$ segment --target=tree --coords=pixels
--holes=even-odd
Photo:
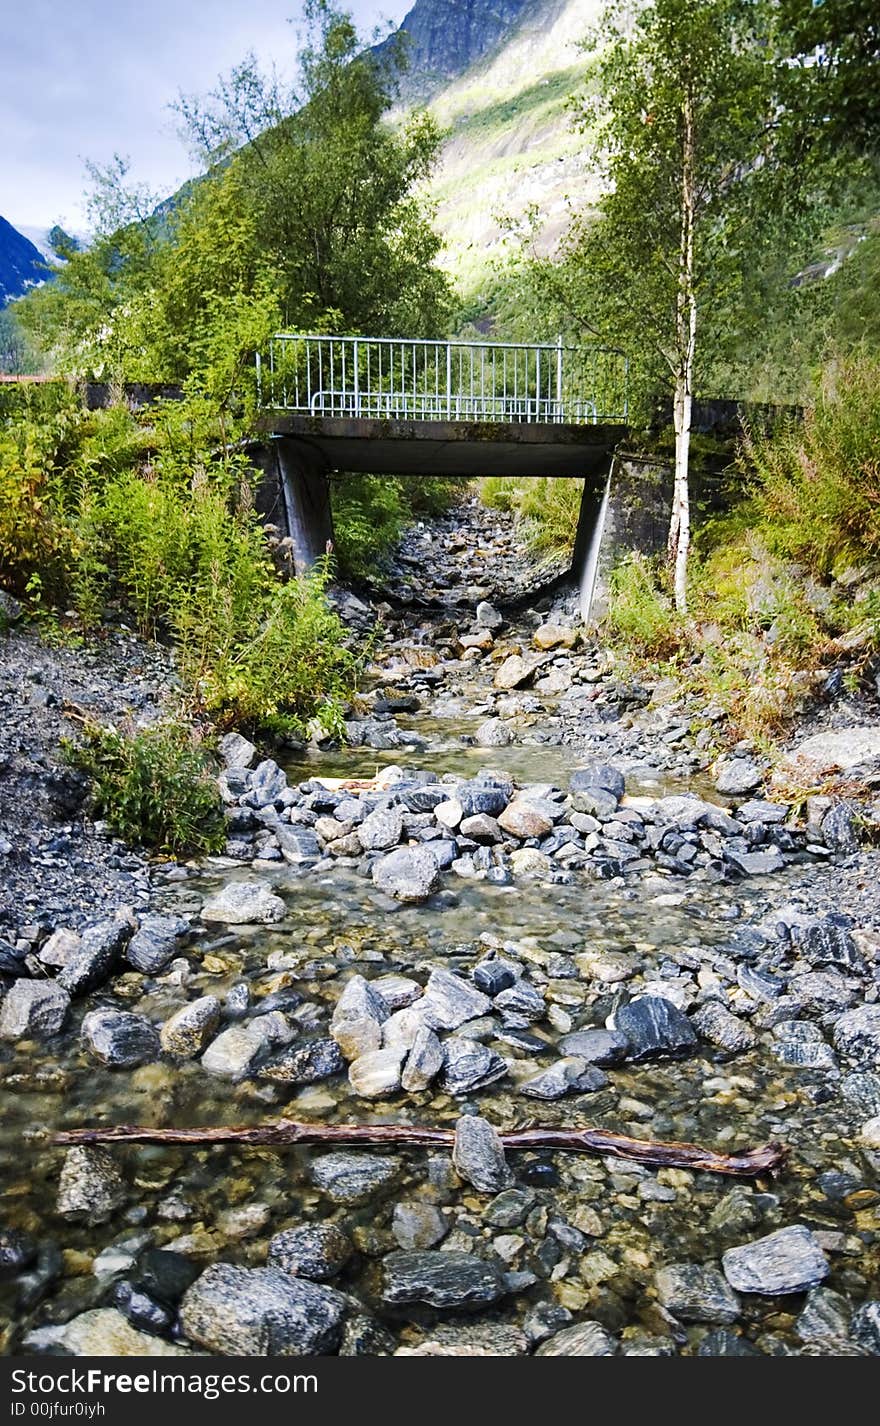
[[[819,146],[835,154],[842,148],[876,154],[880,141],[880,11],[875,0],[779,0],[779,24],[785,53],[792,64],[786,102],[797,121],[802,145]]]
[[[689,462],[692,410],[700,347],[711,354],[726,342],[751,271],[776,242],[793,209],[793,191],[776,194],[771,208],[766,191],[778,115],[774,100],[777,66],[769,28],[772,9],[757,0],[656,0],[636,11],[623,2],[609,6],[588,48],[592,61],[588,77],[592,92],[576,103],[579,124],[594,135],[603,188],[597,211],[580,214],[569,234],[559,266],[544,265],[543,276],[581,329],[630,352],[637,376],[647,387],[659,381],[671,391],[675,440],[674,484],[668,548],[676,605],[681,614],[687,609],[687,565],[690,537]]]

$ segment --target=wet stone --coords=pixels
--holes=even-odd
[[[270,883],[259,879],[232,882],[207,899],[202,909],[202,919],[211,922],[220,922],[233,925],[244,924],[268,924],[282,920],[286,913],[286,908],[282,899],[273,893]]]
[[[560,1051],[566,1055],[577,1057],[597,1066],[610,1066],[619,1064],[625,1059],[629,1045],[627,1038],[617,1031],[595,1028],[588,1028],[574,1031],[562,1037],[559,1043]]]
[[[563,1329],[546,1339],[537,1350],[536,1355],[541,1356],[614,1356],[617,1351],[617,1343],[611,1335],[600,1323],[593,1321],[585,1321]]]
[[[862,1068],[871,1070],[880,1068],[880,1004],[866,1004],[847,1011],[839,1017],[834,1027],[833,1038],[835,1047]]]
[[[214,1034],[220,1021],[221,1009],[220,1002],[216,997],[209,995],[200,997],[184,1006],[170,1017],[163,1025],[160,1032],[160,1042],[162,1051],[180,1059],[188,1059],[199,1055]]]
[[[341,1151],[323,1155],[312,1162],[311,1171],[314,1182],[332,1201],[342,1204],[357,1204],[367,1202],[397,1181],[400,1167],[398,1161],[392,1158],[353,1151]]]
[[[722,1262],[725,1278],[736,1291],[774,1296],[803,1291],[816,1286],[829,1274],[828,1262],[813,1234],[805,1227],[798,1225],[778,1230],[759,1240],[724,1252]]]
[[[469,1254],[454,1251],[435,1250],[416,1252],[395,1252],[388,1255],[383,1262],[382,1298],[390,1305],[419,1302],[440,1308],[466,1309],[490,1305],[504,1296],[507,1291],[503,1275],[496,1265]]]
[[[667,1265],[658,1271],[655,1280],[659,1303],[682,1322],[702,1322],[714,1324],[729,1324],[734,1322],[740,1314],[739,1300],[719,1270],[715,1266],[687,1263]]]
[[[339,1345],[346,1306],[345,1299],[335,1290],[292,1276],[273,1267],[247,1268],[221,1263],[208,1268],[185,1293],[180,1310],[180,1327],[186,1338],[211,1352],[226,1355],[257,1356],[292,1356],[330,1353]]]
[[[759,1037],[749,1024],[731,1012],[718,1001],[708,1001],[692,1016],[692,1023],[702,1038],[719,1049],[731,1055],[743,1053],[755,1047]]]
[[[352,1256],[353,1248],[350,1240],[342,1230],[333,1224],[316,1224],[287,1229],[275,1235],[269,1242],[267,1264],[290,1275],[318,1282],[326,1281],[338,1275]]]
[[[61,1174],[57,1202],[57,1211],[61,1216],[94,1225],[106,1222],[126,1201],[127,1189],[118,1165],[110,1152],[106,1149],[76,1146],[66,1152]]]
[[[577,1057],[570,1056],[558,1059],[550,1067],[527,1079],[520,1081],[517,1087],[518,1093],[542,1100],[555,1100],[571,1094],[593,1093],[608,1086],[608,1077],[598,1068]]]
[[[334,1040],[327,1038],[320,1038],[301,1046],[291,1046],[265,1061],[257,1071],[258,1078],[275,1082],[295,1084],[312,1084],[341,1073],[346,1069],[346,1063],[341,1050]]]
[[[23,1271],[36,1260],[38,1251],[36,1243],[24,1232],[15,1228],[0,1228],[0,1278],[12,1276]]]
[[[513,986],[517,978],[517,969],[510,963],[501,959],[483,960],[475,965],[471,973],[474,982],[481,991],[492,997]]]
[[[127,1281],[116,1283],[113,1290],[111,1300],[114,1306],[136,1330],[158,1334],[165,1332],[172,1326],[174,1315],[170,1309],[155,1301],[146,1293]]]
[[[264,1047],[267,1040],[258,1021],[246,1025],[235,1024],[220,1033],[209,1045],[201,1057],[201,1065],[208,1073],[235,1080],[245,1076]]]
[[[409,1093],[419,1093],[427,1089],[443,1067],[445,1056],[443,1046],[434,1032],[428,1026],[420,1025],[416,1030],[401,1077],[401,1087]]]
[[[506,1015],[511,1014],[524,1017],[527,1021],[534,1021],[544,1018],[547,1008],[543,995],[525,979],[519,979],[511,987],[500,992],[495,998],[494,1005]]]
[[[356,1095],[367,1098],[381,1098],[395,1093],[401,1088],[401,1071],[403,1062],[407,1055],[405,1047],[394,1047],[374,1050],[353,1060],[349,1067],[349,1082]]]
[[[377,888],[396,899],[407,903],[423,901],[439,889],[440,881],[438,864],[436,859],[427,847],[400,848],[375,862],[372,868],[372,879]]]
[[[825,1287],[816,1287],[809,1292],[806,1302],[796,1321],[795,1330],[804,1342],[846,1340],[848,1336],[851,1311],[845,1299],[839,1294]]]
[[[86,1015],[82,1023],[82,1036],[92,1054],[104,1064],[113,1068],[130,1068],[156,1060],[160,1052],[159,1036],[154,1025],[143,1016],[112,1010],[93,1010]]]
[[[724,1329],[720,1329],[708,1333],[701,1341],[698,1348],[698,1357],[758,1357],[764,1355],[756,1346],[738,1334]]]
[[[115,969],[132,933],[132,926],[125,920],[106,920],[89,927],[82,933],[80,945],[67,959],[57,978],[57,983],[74,998],[86,994],[102,985]]]
[[[459,1175],[480,1192],[496,1193],[512,1184],[513,1176],[507,1164],[502,1143],[494,1127],[481,1117],[467,1115],[459,1118],[456,1123],[453,1153],[453,1163]]]
[[[182,918],[156,915],[142,917],[139,927],[129,942],[124,956],[129,965],[146,974],[155,974],[163,970],[174,957],[177,952],[179,940],[189,933],[189,923]]]
[[[445,1059],[442,1082],[445,1089],[451,1094],[467,1094],[484,1087],[507,1075],[507,1064],[501,1056],[478,1042],[451,1035],[443,1044]]]
[[[848,929],[826,920],[797,930],[797,941],[800,952],[811,965],[834,965],[846,970],[860,972],[864,970],[864,962]]]
[[[438,1208],[428,1203],[402,1201],[395,1205],[392,1220],[392,1233],[399,1247],[404,1251],[424,1250],[432,1248],[445,1237],[449,1229],[449,1224]]]
[[[616,1012],[614,1028],[627,1039],[629,1047],[628,1058],[636,1062],[660,1056],[678,1057],[689,1054],[697,1045],[697,1035],[689,1019],[669,1001],[656,996],[644,996],[622,1007]]]
[[[880,1300],[872,1300],[865,1303],[857,1310],[852,1319],[850,1330],[851,1337],[859,1345],[873,1355],[880,1356]]]
[[[468,1020],[482,1016],[491,1010],[493,1004],[488,997],[470,983],[446,970],[439,969],[431,972],[420,1006],[426,1024],[435,1029],[455,1030]]]
[[[0,1006],[0,1038],[7,1040],[19,1040],[56,1034],[62,1029],[67,1018],[70,1006],[70,995],[54,981],[35,981],[19,979],[10,988]]]

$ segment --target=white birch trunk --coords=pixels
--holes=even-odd
[[[683,108],[682,186],[681,195],[681,235],[676,319],[677,359],[673,407],[675,440],[674,484],[668,548],[673,571],[673,584],[676,609],[681,616],[687,614],[687,578],[690,537],[689,462],[693,394],[693,379],[697,316],[694,262],[695,186],[695,143],[693,109],[688,95]]]

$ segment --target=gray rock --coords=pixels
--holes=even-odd
[[[735,1015],[719,1002],[712,1000],[705,1003],[694,1015],[691,1022],[701,1037],[719,1049],[731,1055],[745,1052],[753,1048],[758,1042],[758,1036],[748,1023]]]
[[[266,1030],[259,1019],[245,1024],[235,1024],[220,1033],[210,1044],[202,1055],[200,1063],[207,1072],[222,1077],[237,1080],[246,1075],[267,1041]]]
[[[422,1025],[416,1031],[401,1077],[402,1088],[409,1093],[417,1093],[426,1090],[443,1067],[445,1057],[443,1048],[436,1034],[427,1026]]]
[[[816,1239],[806,1227],[798,1225],[780,1229],[757,1241],[728,1250],[722,1257],[723,1271],[730,1285],[738,1291],[773,1296],[804,1291],[816,1286],[829,1274],[829,1264]]]
[[[853,1316],[850,1329],[851,1336],[855,1342],[873,1355],[880,1356],[880,1300],[875,1299],[864,1303]]]
[[[356,974],[348,980],[336,1005],[331,1019],[330,1032],[347,1059],[355,1060],[379,1050],[382,1045],[382,1024],[388,1017],[388,1007],[377,992],[373,990],[363,976]]]
[[[399,848],[374,863],[371,874],[373,882],[379,890],[398,900],[409,903],[424,901],[438,889],[440,882],[438,862],[428,846]]]
[[[690,1053],[697,1045],[697,1035],[689,1019],[669,1001],[656,996],[644,996],[617,1009],[614,1029],[626,1037],[629,1047],[628,1058],[637,1062],[660,1056],[681,1056]]]
[[[326,1281],[338,1275],[353,1254],[353,1246],[346,1234],[334,1224],[316,1224],[301,1226],[278,1233],[269,1242],[267,1263],[269,1267],[277,1268],[290,1275],[318,1282]]]
[[[555,1100],[571,1094],[593,1093],[607,1086],[608,1078],[600,1069],[575,1056],[558,1058],[550,1067],[527,1079],[520,1081],[517,1087],[518,1092],[529,1097],[545,1100]]]
[[[18,1040],[57,1034],[63,1027],[70,1009],[70,995],[54,981],[40,981],[17,979],[7,993],[0,1005],[0,1038],[7,1040]]]
[[[180,1325],[185,1337],[219,1355],[281,1357],[332,1353],[340,1343],[347,1300],[333,1289],[290,1276],[274,1267],[247,1268],[221,1263],[209,1267],[184,1294],[180,1309]]]
[[[106,1222],[127,1200],[127,1189],[117,1164],[109,1149],[76,1146],[67,1150],[61,1173],[57,1202],[57,1212],[63,1217],[81,1221],[91,1226]]]
[[[249,784],[248,801],[252,806],[259,807],[269,806],[279,799],[287,787],[287,779],[285,773],[273,759],[265,759],[259,763],[252,773]]]
[[[20,1274],[38,1258],[38,1248],[36,1242],[27,1234],[15,1228],[0,1228],[0,1279]]]
[[[286,915],[286,908],[282,899],[273,893],[269,882],[258,879],[231,882],[210,897],[202,907],[202,919],[211,922],[220,922],[231,925],[248,924],[269,924],[280,920]]]
[[[764,771],[750,759],[742,758],[734,758],[724,763],[716,778],[715,787],[719,793],[729,796],[735,796],[748,794],[760,786],[764,778]]]
[[[391,1305],[421,1302],[435,1307],[463,1309],[490,1305],[504,1296],[507,1291],[503,1275],[497,1266],[468,1253],[436,1250],[417,1252],[392,1252],[383,1262],[382,1300]]]
[[[490,996],[494,996],[514,985],[518,974],[518,967],[511,963],[500,958],[484,960],[475,965],[471,973],[474,982],[481,991]]]
[[[571,793],[584,793],[599,791],[611,796],[618,804],[625,794],[625,779],[623,773],[612,765],[600,763],[591,763],[572,772],[569,782]]]
[[[490,999],[474,986],[460,977],[444,969],[434,969],[429,977],[420,1006],[425,1024],[434,1029],[454,1030],[468,1020],[482,1016],[491,1010],[492,1006]]]
[[[468,1115],[460,1117],[456,1123],[453,1153],[453,1163],[460,1176],[481,1192],[496,1194],[513,1183],[513,1176],[507,1164],[502,1143],[494,1127],[483,1118]]]
[[[485,1087],[506,1075],[508,1066],[502,1057],[482,1044],[462,1037],[450,1036],[443,1045],[445,1060],[442,1082],[445,1089],[451,1094],[466,1094]]]
[[[625,1036],[618,1032],[599,1028],[588,1028],[575,1031],[563,1036],[559,1043],[560,1050],[566,1055],[583,1059],[589,1064],[601,1066],[609,1066],[621,1063],[626,1055],[629,1044]]]
[[[421,985],[411,978],[392,973],[377,978],[370,983],[374,993],[380,997],[388,1012],[392,1012],[407,1007],[419,999],[423,993]]]
[[[860,842],[858,828],[859,824],[855,809],[845,803],[841,802],[832,807],[823,818],[821,824],[822,839],[826,847],[832,850],[845,853],[857,850]]]
[[[145,1017],[122,1011],[97,1009],[88,1013],[82,1021],[82,1035],[92,1053],[105,1065],[115,1068],[130,1068],[158,1059],[160,1052],[159,1036],[154,1025]]]
[[[381,1098],[395,1093],[401,1088],[401,1069],[408,1052],[405,1047],[393,1046],[388,1048],[374,1050],[353,1060],[349,1067],[349,1081],[354,1093],[365,1098]]]
[[[397,846],[403,836],[403,813],[400,807],[395,806],[387,808],[378,808],[369,814],[358,827],[357,836],[364,850],[387,850]]]
[[[795,1330],[802,1341],[844,1341],[848,1338],[851,1313],[849,1305],[841,1295],[825,1287],[816,1287],[809,1292],[806,1303],[795,1323]]]
[[[731,1324],[740,1314],[739,1300],[719,1270],[715,1266],[685,1263],[667,1265],[657,1272],[655,1280],[659,1303],[682,1322],[702,1322],[716,1324]]]
[[[880,1004],[866,1004],[844,1012],[835,1023],[833,1034],[834,1045],[839,1052],[846,1055],[862,1068],[871,1070],[880,1068]]]
[[[5,590],[0,590],[0,627],[17,621],[22,617],[23,607],[20,602]]]
[[[57,976],[57,983],[74,998],[86,994],[102,985],[115,969],[122,954],[132,934],[132,925],[123,919],[103,921],[89,927],[82,933],[80,947],[71,954]]]
[[[804,957],[813,966],[830,965],[857,972],[864,971],[864,961],[849,930],[829,920],[825,920],[798,929],[796,935],[798,947]]]
[[[273,830],[284,860],[293,866],[307,866],[320,860],[322,853],[317,837],[310,827],[294,824],[280,823],[274,826]],[[361,847],[358,839],[357,846]]]
[[[496,608],[486,601],[482,601],[476,606],[475,621],[478,627],[493,631],[499,629],[504,623],[503,616]]]
[[[532,1190],[515,1188],[506,1190],[501,1193],[489,1203],[483,1213],[484,1221],[492,1226],[507,1229],[522,1226],[535,1204],[537,1198]]]
[[[492,718],[481,724],[474,735],[474,740],[477,745],[483,747],[501,747],[510,745],[513,741],[513,735],[508,725],[501,718]]]
[[[460,828],[461,834],[483,844],[493,845],[503,841],[503,834],[496,819],[486,814],[476,814],[465,818],[461,821]]]
[[[249,768],[256,753],[256,746],[238,732],[230,732],[219,740],[218,749],[225,768]]]
[[[345,1071],[346,1064],[342,1051],[332,1038],[319,1038],[300,1047],[290,1047],[263,1063],[257,1071],[257,1078],[275,1082],[297,1084],[312,1084]]]
[[[773,846],[765,850],[748,852],[725,848],[724,855],[729,864],[745,876],[773,874],[784,869],[785,859],[778,847]]]
[[[154,974],[164,969],[177,953],[177,942],[190,931],[189,923],[182,918],[156,915],[142,917],[139,927],[129,942],[125,954],[126,961],[136,969],[146,974]]]
[[[216,996],[206,995],[186,1004],[166,1021],[160,1030],[160,1044],[164,1052],[180,1059],[189,1059],[201,1054],[215,1032],[220,1021],[221,1005]]]
[[[599,1322],[587,1321],[568,1327],[548,1338],[537,1348],[536,1356],[614,1356],[617,1351],[617,1342]]]
[[[855,1072],[845,1076],[841,1082],[841,1093],[846,1103],[851,1106],[861,1119],[875,1117],[880,1114],[880,1075],[867,1072]]]
[[[450,1225],[436,1206],[414,1200],[413,1202],[399,1202],[395,1205],[392,1220],[392,1233],[400,1248],[406,1251],[419,1251],[432,1248],[445,1237]]]
[[[348,1205],[369,1202],[397,1181],[400,1165],[396,1159],[354,1151],[340,1151],[324,1155],[313,1161],[311,1169],[313,1180],[334,1202]]]
[[[522,1017],[528,1021],[537,1021],[545,1016],[547,1008],[543,995],[529,982],[522,978],[515,982],[513,986],[498,993],[494,1002],[495,1008],[500,1010],[506,1015],[511,1014]]]

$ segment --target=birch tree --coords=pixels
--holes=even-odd
[[[569,238],[560,275],[574,275],[571,292],[579,325],[629,351],[643,375],[660,380],[671,395],[675,441],[674,477],[668,551],[677,610],[687,612],[687,568],[690,539],[690,449],[692,414],[699,350],[704,337],[714,348],[736,316],[737,300],[747,284],[749,269],[777,231],[783,204],[764,201],[763,178],[770,169],[777,112],[774,97],[777,66],[769,29],[774,9],[760,0],[655,0],[648,5],[611,4],[588,46],[592,58],[587,97],[578,102],[578,120],[594,145],[603,183],[598,211],[580,216]]]

